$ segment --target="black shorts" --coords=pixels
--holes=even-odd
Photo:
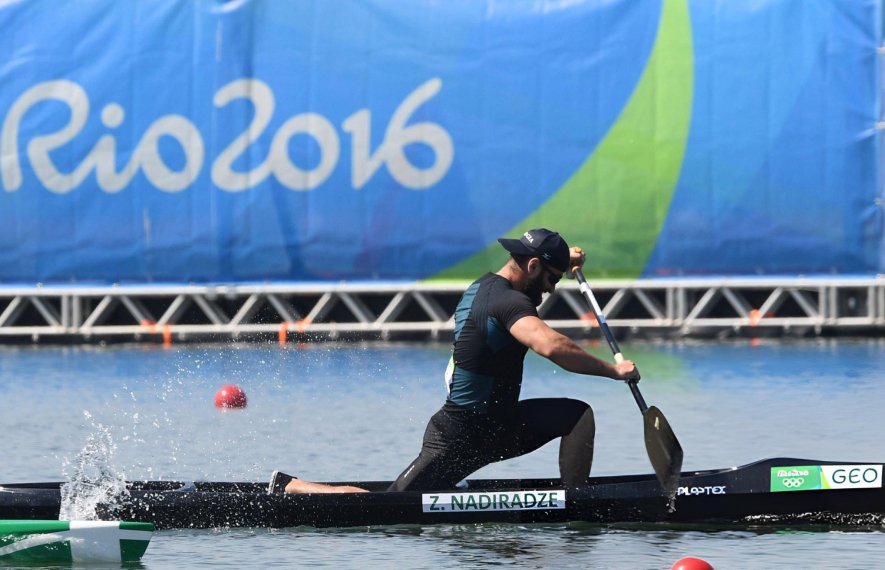
[[[450,489],[473,472],[491,463],[523,455],[537,449],[556,438],[569,434],[589,406],[581,401],[564,398],[540,398],[519,401],[515,415],[506,420],[495,420],[486,415],[463,408],[449,402],[431,417],[426,429],[420,454],[390,486],[389,491]]]

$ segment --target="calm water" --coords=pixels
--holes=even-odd
[[[265,480],[275,467],[315,480],[391,479],[417,454],[426,420],[441,404],[444,391],[442,373],[449,354],[446,345],[318,345],[301,346],[247,345],[152,347],[0,349],[0,429],[6,435],[0,481],[69,480],[77,471],[102,468],[127,479]],[[148,569],[203,567],[346,567],[459,568],[463,566],[494,565],[534,568],[667,568],[684,555],[705,558],[717,568],[876,568],[885,552],[885,528],[862,532],[789,532],[629,530],[574,524],[396,527],[338,530],[264,530],[168,531],[157,533],[141,564]],[[828,341],[749,344],[635,344],[623,350],[641,366],[643,396],[665,412],[685,449],[685,469],[723,468],[777,455],[844,461],[884,461],[881,409],[885,400],[885,341]],[[641,417],[628,389],[621,383],[566,374],[545,360],[529,356],[522,396],[567,396],[590,401],[597,415],[597,446],[593,472],[597,475],[650,472],[643,443]],[[555,442],[528,456],[485,468],[476,476],[556,476],[557,448]],[[213,407],[214,392],[224,383],[238,383],[246,392],[250,402],[245,410],[221,412]]]

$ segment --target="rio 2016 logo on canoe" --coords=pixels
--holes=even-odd
[[[466,512],[565,509],[566,491],[561,489],[543,491],[535,490],[500,492],[481,492],[422,494],[422,512]]]
[[[772,492],[842,489],[881,488],[883,479],[883,465],[812,465],[810,466],[788,466],[771,468],[770,488]]]

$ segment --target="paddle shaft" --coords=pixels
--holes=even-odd
[[[614,356],[616,363],[620,364],[624,359],[618,344],[614,337],[602,311],[595,297],[580,268],[576,267],[574,273],[579,283],[579,288],[587,300]],[[632,380],[627,382],[636,401],[640,409],[644,414],[648,407],[639,389],[636,381]]]
[[[648,407],[638,389],[637,382],[632,380],[627,382],[643,416],[645,442],[650,462],[663,489],[669,497],[675,497],[680,479],[683,456],[683,451],[669,423],[657,407]],[[620,364],[624,359],[619,347],[607,323],[604,315],[580,268],[576,266],[573,271],[579,283],[581,291],[589,303],[599,325],[614,355],[616,362]]]

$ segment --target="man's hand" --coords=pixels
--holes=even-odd
[[[619,364],[615,365],[615,371],[617,375],[615,379],[623,381],[634,381],[638,382],[640,379],[640,375],[638,369],[632,361],[628,360],[624,360]]]
[[[574,278],[573,269],[576,267],[582,267],[586,261],[586,255],[580,246],[570,247],[570,254],[569,267],[567,273],[570,278]]]

